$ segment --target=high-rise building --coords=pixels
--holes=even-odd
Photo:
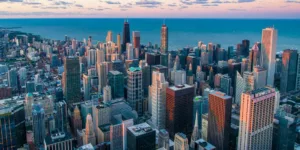
[[[32,125],[34,136],[34,143],[37,148],[39,148],[43,146],[44,145],[45,133],[46,132],[45,127],[45,114],[44,110],[40,104],[34,104],[32,109],[33,126]]]
[[[202,138],[207,141],[208,129],[208,113],[202,114],[202,118],[201,116],[202,120],[201,133]]]
[[[55,121],[56,125],[55,124],[56,129],[57,129],[61,132],[65,132],[67,128],[68,123],[67,116],[67,105],[65,101],[60,101],[56,103],[55,102],[56,117]]]
[[[123,39],[122,46],[123,44],[122,52],[124,52],[126,48],[126,44],[129,43],[130,43],[130,26],[128,20],[125,20],[123,28]]]
[[[273,127],[273,132],[272,149],[275,150],[290,150],[294,149],[295,142],[296,138],[296,116],[285,112],[284,110],[278,110],[275,115],[273,123],[274,129]]]
[[[234,99],[234,103],[236,104],[240,104],[241,96],[241,95],[244,91],[245,87],[245,82],[243,78],[239,72],[237,72],[236,81],[236,90]]]
[[[158,148],[164,148],[165,150],[169,150],[170,146],[169,145],[169,133],[166,131],[168,130],[162,129],[160,131],[159,129],[158,138]]]
[[[261,44],[259,43],[255,43],[250,51],[249,56],[249,58],[248,71],[252,72],[253,71],[253,67],[258,66],[256,65],[260,65],[260,54]]]
[[[253,68],[253,73],[255,81],[254,86],[255,86],[254,89],[257,89],[265,87],[267,84],[267,70],[261,67],[257,66]]]
[[[112,94],[111,94],[113,99],[120,98],[124,97],[124,77],[123,73],[122,73],[118,71],[110,71],[108,74],[108,83],[111,88],[111,90]]]
[[[296,84],[296,90],[300,90],[300,53],[298,53],[298,57],[297,68]]]
[[[86,125],[84,130],[83,131],[83,143],[84,145],[87,144],[91,143],[92,145],[96,145],[96,140],[95,131],[93,126],[93,122],[91,114],[88,114],[86,117]]]
[[[161,30],[161,46],[160,50],[161,48],[161,53],[167,53],[168,51],[168,27],[164,24],[163,23]]]
[[[215,91],[209,94],[209,103],[208,124],[208,142],[212,144],[219,150],[225,150],[229,148],[229,136],[231,120],[231,116],[232,98],[224,93],[216,91]]]
[[[96,58],[97,54],[96,56],[96,50],[94,49],[89,49],[88,52],[88,57],[87,58],[88,62],[88,66],[89,68],[93,66],[95,66],[96,62]]]
[[[98,90],[99,92],[103,90],[102,89],[107,85],[107,78],[108,70],[108,66],[104,61],[103,63],[97,64],[98,79],[98,83],[99,85]]]
[[[199,129],[201,132],[202,118],[202,112],[203,112],[202,110],[203,100],[202,96],[196,96],[195,98],[194,96],[193,103],[193,124],[195,124],[196,116],[197,115],[198,115],[198,119],[196,120],[199,122],[196,122]]]
[[[283,93],[289,92],[295,90],[296,84],[297,71],[297,67],[298,55],[296,50],[291,50],[287,49],[286,51],[285,49],[282,55],[282,69],[280,81],[280,93],[285,94]]]
[[[156,149],[155,140],[156,135],[155,130],[153,130],[147,123],[143,123],[137,125],[131,126],[127,128],[127,148],[125,149],[132,150],[152,150]]]
[[[230,77],[229,78],[228,74],[224,74],[226,75],[221,76],[220,83],[220,91],[226,93],[227,95],[231,95],[232,91],[231,93],[231,87],[232,81]]]
[[[104,50],[100,49],[97,49],[96,52],[96,56],[97,64],[99,64],[103,62],[105,62],[105,55]]]
[[[80,102],[81,101],[80,82],[80,74],[79,63],[79,59],[76,57],[65,57],[64,64],[64,75],[63,73],[64,83],[63,90],[66,101],[68,105],[74,103]]]
[[[174,150],[189,150],[188,140],[187,136],[183,133],[177,133],[175,134],[174,143]]]
[[[11,69],[8,71],[8,86],[14,88],[18,87],[17,86],[17,72],[15,68]]]
[[[106,103],[112,100],[111,91],[111,87],[108,85],[106,85],[103,89],[103,103]]]
[[[193,132],[191,138],[190,147],[193,148],[194,148],[195,144],[195,140],[196,141],[201,137],[198,125],[198,112],[196,112],[196,114]]]
[[[139,65],[140,69],[141,68],[143,76],[142,81],[143,88],[144,92],[144,96],[147,97],[148,97],[148,94],[149,86],[151,83],[151,70],[150,65],[149,67],[145,60],[140,60]]]
[[[271,149],[272,147],[273,120],[275,95],[275,90],[271,88],[265,88],[267,87],[243,93],[241,101],[240,124],[238,146],[238,150],[262,150]]]
[[[174,135],[178,132],[182,132],[189,136],[191,135],[193,128],[192,120],[193,118],[193,103],[194,91],[194,87],[186,84],[182,85],[180,85],[168,87],[166,91],[167,95],[166,114],[166,128],[169,132],[171,138],[174,138]]]
[[[108,31],[107,34],[106,38],[106,42],[112,42],[113,40],[113,35],[112,31]]]
[[[94,46],[92,44],[92,36],[90,36],[88,37],[88,41],[87,45],[90,47]]]
[[[262,65],[267,71],[267,77],[268,75],[267,81],[267,85],[273,87],[274,85],[275,66],[276,57],[277,35],[277,30],[274,28],[265,28],[267,29],[263,29],[262,34]]]
[[[24,107],[23,102],[19,102],[5,99],[4,100],[0,100],[1,101],[0,114],[0,131],[1,129],[0,136],[0,149],[14,149],[24,146],[22,145],[26,143],[26,135],[25,122]]]
[[[123,145],[124,145],[123,141],[124,137],[123,132],[123,125],[120,123],[116,123],[118,124],[114,124],[110,126],[110,145],[111,143],[110,148],[112,150],[122,150],[124,149]]]
[[[117,38],[117,42],[118,52],[117,50],[118,54],[121,54],[122,53],[121,48],[122,48],[121,45],[121,37],[120,33],[118,33]]]
[[[127,77],[127,100],[132,108],[137,111],[139,115],[142,115],[143,113],[143,99],[144,101],[143,94],[142,78],[143,79],[141,68],[137,67],[132,67],[127,70],[128,79]]]
[[[137,49],[135,48],[140,49],[140,32],[138,31],[133,31],[132,35],[133,37],[133,48],[135,49]]]
[[[74,134],[75,132],[76,134],[77,130],[81,130],[82,128],[82,120],[81,118],[80,111],[77,105],[76,105],[73,112],[72,119],[72,127]]]
[[[245,40],[242,41],[242,50],[241,54],[245,57],[248,57],[249,53],[250,41],[245,39]]]
[[[157,129],[164,129],[165,127],[165,123],[166,117],[165,119],[166,113],[166,88],[167,88],[169,84],[165,79],[165,77],[163,73],[161,73],[154,71],[152,74],[152,84],[153,85],[149,86],[149,103],[151,103],[151,108],[147,108],[152,110],[150,111],[152,115],[151,119],[152,121],[152,122]]]
[[[82,77],[83,79],[83,86],[84,96],[84,100],[90,100],[90,92],[92,87],[91,86],[91,76],[89,76],[85,74],[84,73]]]

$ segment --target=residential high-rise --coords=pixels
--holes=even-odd
[[[273,87],[274,85],[275,66],[276,61],[276,57],[277,35],[277,30],[274,28],[265,28],[267,29],[263,29],[262,34],[262,65],[267,71],[267,77],[268,75],[267,81],[267,85]]]
[[[130,26],[128,20],[125,20],[123,28],[123,39],[122,46],[123,44],[122,52],[124,52],[126,48],[126,44],[129,43],[130,43]]]
[[[86,118],[86,123],[85,130],[83,130],[83,143],[84,145],[87,144],[91,143],[92,145],[96,145],[96,138],[94,129],[93,124],[93,122],[91,114],[88,114]]]
[[[164,24],[163,23],[161,30],[161,46],[160,50],[161,48],[161,53],[167,53],[168,51],[168,27]]]
[[[14,88],[18,87],[17,86],[17,72],[15,68],[11,69],[8,71],[8,86]]]
[[[151,118],[152,122],[157,129],[163,129],[165,128],[166,112],[166,88],[167,88],[169,84],[165,79],[165,77],[163,73],[161,73],[154,71],[152,74],[152,84],[153,85],[149,86],[149,103],[151,103],[151,108],[147,108],[152,110],[151,111],[152,116]]]
[[[244,91],[245,87],[245,82],[243,78],[239,72],[237,70],[236,83],[236,90],[234,99],[234,103],[236,104],[240,104],[241,96],[241,95]]]
[[[275,150],[290,150],[294,149],[295,142],[296,138],[296,120],[297,120],[295,115],[287,113],[283,110],[278,110],[275,115],[273,123],[274,129],[273,127],[273,132],[272,149]]]
[[[100,93],[107,84],[107,78],[108,70],[108,66],[104,61],[103,63],[97,64],[98,80],[98,85],[99,83],[98,90]]]
[[[238,149],[241,150],[264,150],[271,149],[272,147],[273,120],[275,95],[275,89],[265,87],[255,90],[243,93],[241,99],[240,126],[239,132]]]
[[[135,48],[140,49],[140,32],[138,31],[133,31],[132,35],[133,37],[133,48],[135,49],[137,49]]]
[[[156,135],[155,130],[154,130],[146,123],[142,123],[140,124],[128,127],[127,130],[127,148],[125,149],[132,150],[152,150],[156,149],[155,140]]]
[[[122,73],[118,71],[110,71],[108,74],[108,83],[111,88],[112,96],[113,99],[120,98],[124,97],[124,77],[123,73]]]
[[[227,150],[229,147],[229,136],[231,120],[231,116],[232,98],[224,93],[216,91],[215,91],[209,94],[209,103],[208,124],[208,142],[212,144],[219,150]]]
[[[87,56],[88,63],[88,67],[90,67],[95,66],[96,62],[96,58],[97,54],[96,56],[96,50],[94,49],[89,49],[88,52],[88,58]]]
[[[73,104],[71,103],[76,103],[81,101],[80,82],[80,72],[79,61],[78,57],[72,57],[68,56],[70,57],[65,57],[64,64],[64,75],[63,73],[64,83],[63,90],[66,101],[68,105]]]
[[[40,104],[34,104],[33,107],[32,113],[33,123],[33,127],[32,125],[34,136],[34,143],[37,149],[43,146],[45,137],[45,131],[46,133],[45,126],[45,114],[44,110]]]
[[[177,133],[175,134],[174,143],[174,150],[189,150],[188,138],[187,137],[184,133]]]
[[[193,118],[193,103],[194,91],[194,87],[186,84],[182,85],[180,85],[168,87],[166,91],[167,95],[166,114],[166,128],[169,132],[171,138],[175,138],[174,137],[177,132],[182,132],[186,134],[187,136],[191,136],[191,135],[193,128],[192,120]]]
[[[96,52],[96,56],[97,64],[99,64],[103,62],[105,62],[105,55],[104,50],[100,49],[97,49]]]
[[[143,94],[142,78],[143,79],[141,68],[137,67],[132,67],[127,70],[128,79],[127,77],[127,100],[132,108],[137,111],[139,115],[142,115],[143,113],[143,99],[144,101]]]
[[[291,50],[287,49],[286,51],[285,49],[282,55],[282,69],[280,81],[280,93],[284,94],[285,93],[295,90],[296,84],[297,71],[297,67],[298,55],[296,50]]]
[[[158,148],[165,148],[163,149],[168,150],[170,146],[169,145],[169,133],[166,131],[168,130],[162,129],[160,131],[159,129],[158,138]]]

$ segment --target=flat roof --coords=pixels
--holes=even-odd
[[[218,91],[212,91],[214,92],[209,93],[220,98],[224,99],[228,100],[226,99],[231,99],[231,96],[229,96],[222,92]]]
[[[150,125],[146,123],[142,123],[140,124],[129,127],[128,126],[128,130],[136,136],[139,136],[149,132],[154,131],[150,126]]]
[[[177,85],[169,87],[168,88],[174,91],[176,91],[186,89],[193,87],[193,86],[186,84],[182,84],[184,85]]]

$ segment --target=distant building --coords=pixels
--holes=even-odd
[[[127,82],[127,100],[132,108],[136,110],[140,116],[141,115],[143,114],[143,91],[142,80],[143,78],[141,68],[137,67],[132,67],[128,69],[127,74],[128,75]]]
[[[96,138],[95,131],[93,125],[93,121],[91,115],[92,114],[88,114],[86,118],[86,126],[84,130],[82,131],[83,133],[83,143],[84,145],[87,144],[91,143],[92,145],[96,145]]]
[[[267,70],[267,77],[268,75],[267,81],[267,85],[273,87],[274,85],[275,66],[276,57],[276,53],[277,49],[276,50],[277,42],[277,30],[274,28],[267,28],[262,30],[262,41],[261,45],[262,49],[262,64],[263,68]]]
[[[123,44],[122,52],[126,51],[125,50],[126,44],[129,43],[130,43],[130,26],[128,20],[125,20],[123,28],[123,39],[122,46]]]
[[[74,139],[71,134],[67,132],[62,132],[56,131],[46,136],[45,141],[44,147],[46,147],[46,149],[54,149],[67,150],[72,149],[76,146],[72,144]]]
[[[112,97],[113,99],[117,98],[121,98],[124,97],[124,77],[123,73],[122,73],[118,71],[110,71],[108,74],[108,83],[111,87]]]
[[[127,128],[127,149],[130,150],[152,150],[156,149],[155,140],[155,130],[153,130],[147,123],[143,123],[141,124],[135,125]]]
[[[164,23],[161,28],[161,53],[167,53],[168,51],[168,28]]]
[[[134,31],[132,32],[133,40],[133,48],[135,49],[137,49],[135,48],[140,49],[140,32],[138,31]]]
[[[46,132],[45,127],[45,113],[43,108],[38,104],[34,104],[32,109],[33,126],[32,125],[34,136],[34,143],[37,149],[41,147],[44,145],[45,133]]]
[[[283,93],[289,92],[295,90],[296,86],[297,68],[297,61],[300,61],[298,58],[297,50],[288,50],[290,49],[284,51],[282,55],[282,70],[280,80],[280,93],[285,94]]]

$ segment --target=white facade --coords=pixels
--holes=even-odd
[[[274,85],[275,66],[276,60],[276,55],[277,37],[277,30],[273,28],[265,28],[267,29],[263,29],[262,34],[262,63],[263,67],[267,70],[267,77],[268,75],[267,81],[267,85],[273,87]]]
[[[165,127],[166,106],[166,88],[167,88],[169,84],[165,79],[164,74],[159,72],[153,71],[152,76],[152,84],[153,85],[149,86],[149,103],[151,103],[151,109],[152,119],[151,117],[152,122],[158,130],[159,129],[164,129]]]

